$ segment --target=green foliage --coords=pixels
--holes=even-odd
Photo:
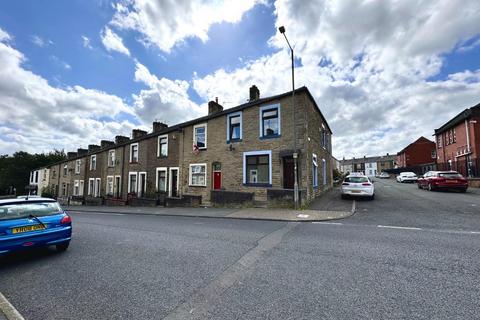
[[[54,198],[55,194],[53,186],[45,186],[47,187],[43,187],[41,191],[41,196],[43,197],[50,198]]]
[[[333,179],[335,180],[339,180],[343,178],[343,174],[337,169],[333,169]]]
[[[21,195],[26,193],[25,188],[29,183],[30,171],[66,159],[66,153],[62,150],[55,150],[51,153],[33,154],[21,151],[17,152],[10,156],[6,155],[0,155],[0,194],[5,194],[10,186],[16,187],[17,194]]]

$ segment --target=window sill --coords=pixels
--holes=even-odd
[[[244,183],[243,186],[248,187],[272,187],[272,184],[266,183]]]
[[[261,140],[272,139],[279,138],[282,136],[279,134],[278,135],[274,135],[262,136],[258,138]]]
[[[232,140],[227,140],[226,143],[228,144],[242,142],[242,139],[230,139]]]
[[[198,187],[205,188],[208,186],[204,185],[189,185],[189,187]]]
[[[157,155],[157,159],[164,159],[168,158],[168,155]]]
[[[129,164],[138,164],[138,161],[130,161]]]

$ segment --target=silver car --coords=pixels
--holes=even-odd
[[[373,200],[374,198],[374,185],[372,181],[368,177],[364,175],[348,175],[344,180],[341,186],[341,194],[342,200],[348,196],[352,196],[367,197]]]

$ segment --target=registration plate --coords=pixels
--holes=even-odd
[[[14,234],[28,232],[42,230],[46,229],[44,225],[36,224],[38,225],[33,225],[17,227],[12,229],[12,233]]]
[[[447,183],[457,183],[457,180],[446,180]]]
[[[351,190],[351,193],[359,193],[362,191],[358,190]]]

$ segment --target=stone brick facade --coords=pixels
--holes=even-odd
[[[217,102],[209,102],[209,115],[171,127],[155,122],[151,134],[141,130],[133,130],[131,138],[117,136],[115,142],[102,141],[100,146],[90,145],[88,150],[79,149],[76,155],[71,154],[68,160],[50,166],[50,185],[56,188],[57,196],[73,196],[75,180],[83,180],[83,197],[94,196],[105,198],[117,198],[127,201],[132,197],[143,198],[150,198],[158,197],[158,172],[165,172],[167,196],[179,198],[190,196],[201,197],[201,204],[211,205],[211,190],[252,193],[254,203],[267,203],[267,190],[287,190],[274,193],[289,196],[293,187],[293,153],[298,152],[298,179],[302,197],[302,203],[305,204],[332,186],[331,130],[307,88],[297,89],[295,93],[295,114],[292,105],[292,92],[266,98],[259,98],[259,90],[253,86],[250,91],[251,101],[245,104],[225,111]],[[268,157],[268,183],[253,183],[257,178],[257,169],[249,170],[252,181],[246,181],[247,174],[245,161],[248,155],[252,156],[263,151]],[[270,110],[277,110],[279,122],[278,132],[265,138],[262,129],[262,115]],[[203,123],[206,127],[206,148],[194,148],[194,129]],[[240,114],[240,139],[230,139],[229,120],[233,113]],[[201,186],[192,186],[191,165],[200,164],[205,166],[205,174],[195,174],[195,181],[206,182]],[[159,148],[159,138],[167,142],[167,156],[162,155]],[[276,128],[276,120],[266,120],[266,129]],[[138,160],[132,159],[132,145],[137,150]],[[80,172],[74,172],[77,159],[81,161]],[[136,189],[129,182],[132,175],[136,176]],[[296,128],[296,147],[294,143],[294,113]],[[94,181],[96,193],[90,188],[90,180]],[[96,158],[96,166],[91,168],[91,158]],[[114,151],[115,159],[112,163],[109,159]],[[64,184],[68,187],[65,195],[62,188]],[[63,165],[67,165],[67,175],[63,171]],[[107,183],[113,178],[113,187]],[[266,174],[264,165],[261,174]],[[317,178],[313,177],[316,172]]]

